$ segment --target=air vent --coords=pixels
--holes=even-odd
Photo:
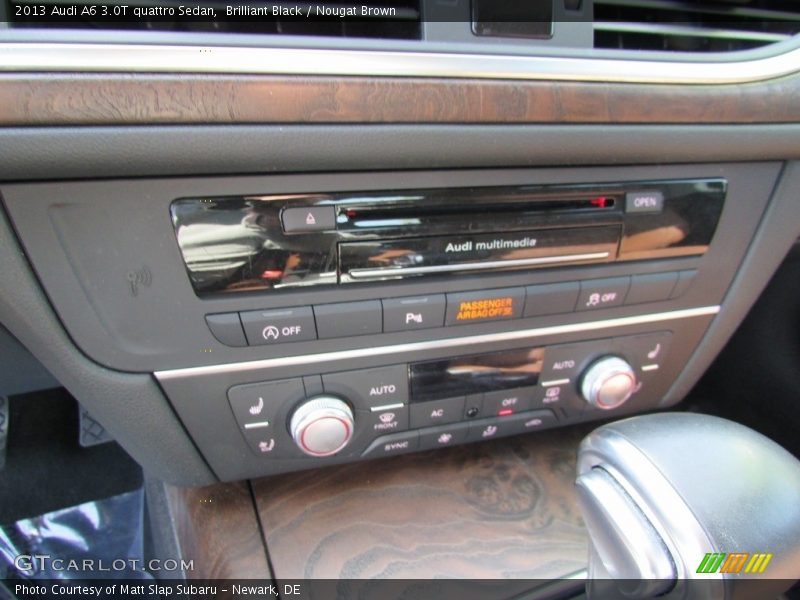
[[[313,3],[237,2],[230,0],[207,0],[200,2],[173,0],[141,0],[105,2],[95,6],[94,12],[82,10],[93,5],[66,3],[61,0],[45,0],[23,5],[23,10],[13,8],[20,2],[5,0],[9,26],[16,28],[83,29],[106,30],[138,30],[180,32],[227,33],[397,39],[420,39],[420,0],[396,0],[356,6],[351,2],[329,1],[319,4]],[[76,5],[75,15],[57,12]]]
[[[663,0],[595,0],[594,44],[596,48],[689,52],[726,52],[750,49],[785,40],[800,32],[800,7],[796,0],[733,0],[710,2]]]

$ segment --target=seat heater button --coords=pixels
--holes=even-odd
[[[267,422],[273,422],[275,415],[285,406],[304,398],[306,394],[301,379],[285,380],[234,386],[228,390],[228,397],[234,415],[240,427],[247,428],[248,424]]]

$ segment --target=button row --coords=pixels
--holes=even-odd
[[[424,329],[590,310],[673,299],[684,293],[694,277],[696,270],[649,274],[501,289],[353,302],[207,315],[205,320],[217,341],[229,346],[265,345]]]
[[[489,392],[445,399],[412,403],[410,407],[410,428],[437,426],[458,422],[466,419],[499,417],[503,418],[532,410],[565,403],[566,394],[547,395],[547,389],[537,386]]]
[[[559,425],[555,415],[548,409],[521,413],[510,416],[493,419],[485,419],[464,423],[458,423],[397,433],[380,437],[374,440],[361,456],[370,458],[400,454],[411,451],[446,447],[466,442],[481,441],[520,434],[536,430],[546,429]]]

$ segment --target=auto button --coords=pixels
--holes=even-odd
[[[323,385],[327,393],[334,393],[350,399],[356,404],[357,408],[366,409],[381,407],[388,409],[408,404],[408,377],[406,364],[371,369],[341,372],[323,375]]]

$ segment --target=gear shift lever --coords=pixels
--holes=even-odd
[[[800,578],[800,462],[771,440],[739,424],[711,416],[683,413],[667,413],[632,418],[602,426],[584,439],[579,450],[577,487],[580,505],[592,542],[587,593],[590,599],[599,597],[691,599],[696,598],[732,599],[751,596],[746,591],[757,583],[759,597],[770,598],[784,592],[792,580]]]

